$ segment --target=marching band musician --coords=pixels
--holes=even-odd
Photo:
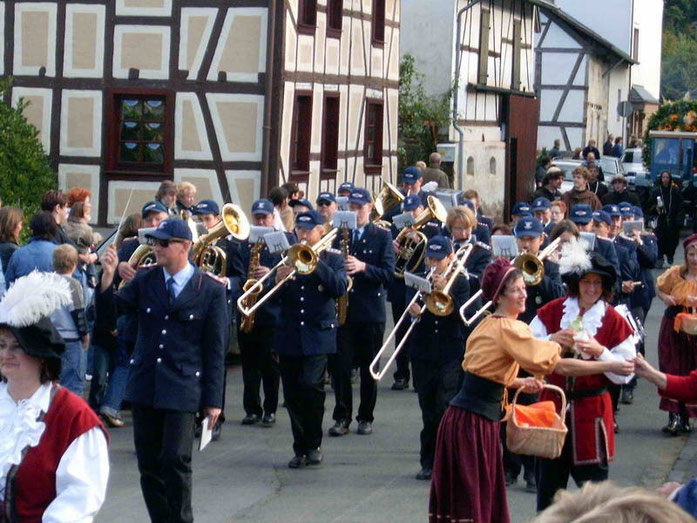
[[[355,362],[360,368],[360,403],[356,419],[358,423],[357,433],[364,435],[372,433],[373,414],[377,395],[377,384],[370,374],[369,366],[382,344],[386,318],[386,290],[392,281],[394,269],[394,253],[389,231],[370,223],[370,213],[373,207],[373,201],[370,192],[362,188],[356,188],[349,196],[350,211],[356,212],[356,227],[353,231],[353,239],[349,255],[345,261],[346,273],[354,279],[349,298],[346,323],[340,327],[337,337],[338,350],[330,359],[330,370],[336,401],[333,417],[335,425],[328,430],[331,436],[342,436],[347,434],[352,417],[353,406],[351,380],[351,370]],[[338,237],[334,247],[340,245]]]
[[[518,220],[524,217],[533,216],[532,208],[529,203],[525,202],[517,202],[514,206],[511,213],[511,225],[514,227]]]
[[[177,186],[172,180],[164,180],[160,185],[154,197],[154,201],[161,203],[164,208],[167,209],[168,216],[173,216],[177,215],[177,211],[175,210],[177,194]]]
[[[470,233],[481,243],[487,245],[491,245],[491,238],[493,227],[493,223],[491,227],[486,223],[479,220],[484,219],[491,220],[477,214],[476,207],[472,200],[468,199],[461,200],[461,205],[472,211],[474,218],[474,225]]]
[[[636,244],[636,256],[639,269],[639,280],[642,284],[635,287],[630,299],[630,309],[635,318],[643,324],[650,308],[652,301],[656,294],[654,278],[652,272],[658,259],[658,249],[656,237],[653,233],[641,233],[637,228],[626,238]],[[619,204],[622,220],[643,221],[643,212],[640,207],[635,207],[627,202],[623,202]],[[622,387],[620,401],[625,404],[631,404],[633,400],[633,392],[637,382],[636,376],[630,383]],[[644,339],[639,344],[638,352],[645,354]]]
[[[480,241],[488,244],[494,226],[494,222],[491,218],[484,215],[481,210],[481,200],[478,191],[474,189],[468,189],[460,194],[458,197],[458,201],[459,205],[467,205],[468,200],[471,204],[471,208],[475,214],[478,223],[476,229],[474,231]],[[482,227],[486,227],[486,231],[482,230]]]
[[[596,239],[593,251],[600,255],[615,267],[616,273],[620,274],[620,264],[614,244],[606,237],[602,237],[596,233],[596,221],[594,221],[594,212],[589,204],[577,204],[572,206],[569,213],[569,218],[578,228],[580,232],[592,232],[596,234]],[[619,291],[619,284],[615,283],[616,291]]]
[[[212,229],[216,224],[220,222],[220,209],[218,204],[214,200],[205,199],[207,200],[202,200],[191,209],[192,215],[197,216],[200,221],[204,226],[208,230]],[[226,246],[228,243],[219,241],[216,245],[221,246]]]
[[[243,405],[245,416],[242,421],[242,425],[253,425],[260,422],[267,427],[274,425],[278,401],[280,380],[279,359],[274,344],[275,327],[280,314],[280,301],[274,296],[256,311],[251,331],[245,332],[242,328],[242,319],[238,311],[237,318],[237,332],[241,358],[243,382]],[[252,244],[247,240],[239,241],[232,238],[227,251],[228,276],[233,293],[233,303],[236,303],[248,278],[259,279],[269,272],[281,259],[281,253],[272,253],[264,243]],[[252,224],[261,227],[274,227],[274,210],[272,202],[266,199],[259,199],[254,202],[251,209]],[[258,258],[258,264],[250,274],[250,262],[253,251]],[[285,233],[290,245],[295,243],[295,236],[291,233]],[[264,291],[267,291],[273,284],[272,279],[267,279]],[[263,406],[260,396],[260,388],[263,384],[264,397]]]
[[[528,324],[535,318],[538,309],[543,305],[553,300],[564,296],[565,292],[559,272],[558,265],[547,257],[543,262],[544,273],[540,282],[534,285],[526,285],[527,296],[525,304],[525,310],[517,318]],[[522,469],[527,490],[535,491],[536,487],[535,476],[535,462],[534,457],[514,454],[507,449],[504,424],[502,424],[502,437],[503,459],[506,485],[513,485],[516,481]],[[516,225],[514,231],[519,251],[537,257],[546,238],[542,224],[536,217],[522,217]],[[537,394],[520,393],[518,403],[528,405],[537,401]],[[518,376],[522,378],[530,376],[522,368]]]
[[[316,199],[317,210],[322,217],[325,223],[331,223],[333,219],[334,214],[337,210],[337,205],[335,196],[330,192],[321,192]]]
[[[472,231],[478,225],[474,213],[469,206],[464,205],[451,208],[448,212],[446,222],[446,228],[454,243],[456,249],[462,248],[470,243],[474,245],[473,250],[466,262],[466,268],[469,279],[470,290],[472,294],[479,290],[479,282],[485,268],[491,260],[491,250],[486,247]]]
[[[613,408],[608,386],[612,383],[622,385],[632,378],[633,360],[636,354],[632,327],[609,303],[617,274],[613,266],[596,253],[587,254],[579,244],[566,251],[560,262],[562,278],[568,287],[568,297],[557,299],[541,307],[530,326],[535,337],[557,342],[565,349],[566,355],[578,355],[584,360],[617,364],[624,371],[619,373],[615,370],[577,375],[573,379],[556,372],[548,377],[549,382],[563,389],[570,407],[566,416],[570,433],[566,440],[560,457],[555,459],[538,458],[537,473],[537,511],[545,510],[550,504],[557,490],[566,488],[569,474],[579,487],[587,481],[604,481],[608,478],[609,462],[614,459],[615,449],[613,423]],[[541,396],[541,400],[554,400],[559,409],[558,394],[546,391]]]
[[[431,480],[437,431],[441,418],[451,400],[458,391],[462,375],[460,364],[463,356],[466,335],[470,333],[458,316],[460,307],[469,297],[469,284],[466,276],[459,273],[450,289],[449,294],[453,300],[453,311],[445,317],[436,316],[427,309],[420,316],[421,304],[415,301],[408,312],[416,323],[409,345],[409,355],[412,364],[415,388],[418,394],[423,426],[420,436],[420,460],[421,470],[415,475],[418,480]],[[454,258],[451,240],[439,234],[429,239],[426,254],[426,267],[435,270],[431,279],[433,289],[442,290],[447,282],[445,273]],[[408,289],[408,302],[413,296],[413,289]]]
[[[343,197],[349,197],[350,193],[355,189],[354,183],[346,181],[341,184],[340,185],[337,191],[337,195]]]
[[[196,192],[196,187],[191,183],[185,181],[178,185],[175,206],[176,215],[182,219],[185,220],[192,232],[192,241],[195,242],[198,240],[198,230],[192,218]]]
[[[191,459],[196,413],[202,408],[212,429],[220,414],[223,396],[224,356],[224,332],[221,327],[226,321],[225,288],[216,276],[201,271],[188,261],[192,233],[183,220],[172,218],[163,221],[147,236],[157,259],[157,266],[139,270],[135,277],[118,292],[114,292],[112,284],[117,263],[116,250],[110,246],[102,259],[101,293],[106,300],[113,299],[121,311],[138,313],[138,331],[126,389],[126,399],[132,403],[134,438],[143,495],[152,521],[194,521],[191,505],[192,482]]]
[[[295,455],[287,465],[295,469],[310,465],[319,465],[323,459],[321,448],[325,393],[324,388],[324,375],[327,364],[327,356],[336,352],[337,322],[335,300],[346,293],[347,280],[342,256],[334,252],[323,251],[320,255],[315,269],[310,275],[298,275],[286,282],[279,292],[281,305],[279,319],[276,327],[275,344],[280,360],[280,368],[286,405],[290,417],[293,436],[293,447]],[[323,220],[317,211],[307,211],[296,216],[296,234],[299,241],[304,241],[311,247],[320,240],[323,230]],[[290,274],[292,267],[283,265],[277,272],[275,279],[277,284]]]

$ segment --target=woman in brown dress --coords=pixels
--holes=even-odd
[[[487,266],[482,279],[482,289],[485,300],[491,300],[496,306],[496,312],[480,322],[468,339],[463,367],[465,375],[461,390],[451,402],[441,421],[437,438],[430,497],[429,518],[431,522],[452,521],[509,522],[499,431],[505,403],[504,392],[507,388],[522,388],[527,392],[535,393],[540,391],[543,383],[535,377],[517,378],[519,367],[536,376],[552,373],[580,375],[610,372],[627,375],[633,371],[633,363],[610,361],[586,361],[578,359],[560,359],[560,345],[555,341],[535,340],[528,325],[516,319],[525,309],[526,289],[522,274],[505,259],[498,259]]]

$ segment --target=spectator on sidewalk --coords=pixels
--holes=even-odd
[[[435,152],[429,156],[429,166],[423,170],[423,184],[433,181],[437,183],[439,188],[444,189],[450,188],[450,183],[447,174],[441,170],[442,159],[439,153]]]

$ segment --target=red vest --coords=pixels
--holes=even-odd
[[[615,454],[612,401],[609,392],[569,401],[570,408],[568,418],[570,431],[569,435],[572,439],[574,465],[598,464],[602,461],[601,445],[605,446],[605,451],[608,461],[613,459]],[[610,349],[618,345],[634,333],[627,321],[608,304],[601,324],[594,336],[600,344]],[[605,388],[611,383],[604,374],[577,377],[570,379],[555,373],[547,377],[549,382],[562,388],[567,395],[572,391],[595,390]],[[550,335],[561,330],[560,324],[564,311],[564,301],[568,298],[559,298],[545,305],[536,312]],[[558,394],[545,390],[541,396],[541,400],[554,400],[559,410],[560,400]]]
[[[108,434],[97,416],[81,398],[62,387],[58,387],[44,419],[46,427],[37,446],[29,449],[19,466],[11,468],[8,475],[5,493],[5,504],[4,511],[11,521],[16,520],[29,523],[40,523],[44,512],[56,496],[56,472],[62,456],[74,440],[91,429],[100,426],[108,440]]]

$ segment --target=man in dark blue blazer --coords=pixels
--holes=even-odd
[[[265,426],[274,425],[278,399],[280,376],[278,357],[274,344],[274,334],[276,322],[280,315],[280,303],[277,297],[272,297],[254,313],[252,330],[242,329],[243,319],[238,309],[237,318],[238,338],[241,358],[243,382],[243,407],[246,414],[242,421],[242,425],[251,425],[261,422]],[[258,258],[257,265],[250,278],[258,280],[268,273],[281,259],[281,253],[271,253],[261,237],[254,245],[247,240],[238,241],[234,239],[229,242],[227,254],[228,269],[227,273],[233,289],[239,289],[232,295],[235,306],[245,284],[250,276],[250,262],[253,250]],[[251,209],[252,225],[273,228],[274,220],[274,207],[271,201],[263,198],[254,202]],[[268,278],[258,299],[273,286],[273,278]],[[285,233],[289,244],[295,243],[295,236],[291,233]],[[260,395],[260,389],[263,383],[263,406]]]
[[[349,196],[349,208],[356,213],[356,222],[350,254],[345,261],[346,272],[354,281],[349,297],[346,323],[338,329],[338,353],[330,358],[330,365],[336,402],[333,417],[336,423],[329,430],[329,435],[336,436],[347,434],[353,411],[351,372],[354,362],[360,368],[360,403],[357,416],[358,434],[370,434],[372,430],[373,415],[377,394],[377,384],[369,372],[370,364],[382,345],[386,316],[386,293],[394,274],[394,251],[390,232],[377,226],[368,221],[373,204],[370,192],[362,188],[356,188]]]
[[[117,293],[113,293],[113,279],[118,260],[115,249],[110,246],[102,261],[103,271],[100,291],[105,299],[113,299],[120,311],[138,313],[138,330],[125,397],[133,406],[134,441],[141,478],[141,487],[151,520],[193,522],[191,503],[192,480],[191,459],[196,414],[201,408],[211,429],[220,415],[223,398],[224,352],[225,327],[227,318],[225,287],[216,277],[201,271],[189,262],[188,256],[191,245],[191,231],[186,222],[175,217],[162,221],[147,237],[157,259],[157,266],[139,270],[135,277]]]
[[[275,335],[276,350],[279,354],[281,374],[286,405],[291,421],[294,455],[287,466],[295,469],[310,465],[319,465],[322,461],[321,445],[325,395],[324,388],[324,378],[328,355],[335,353],[338,324],[336,313],[336,299],[346,294],[347,282],[343,259],[339,251],[321,252],[314,272],[306,275],[297,274],[283,285],[279,291],[281,307]],[[312,246],[318,242],[323,232],[323,219],[316,210],[299,213],[296,218],[296,233],[298,240]],[[275,281],[279,283],[290,274],[293,268],[289,266],[283,266],[277,270]]]

